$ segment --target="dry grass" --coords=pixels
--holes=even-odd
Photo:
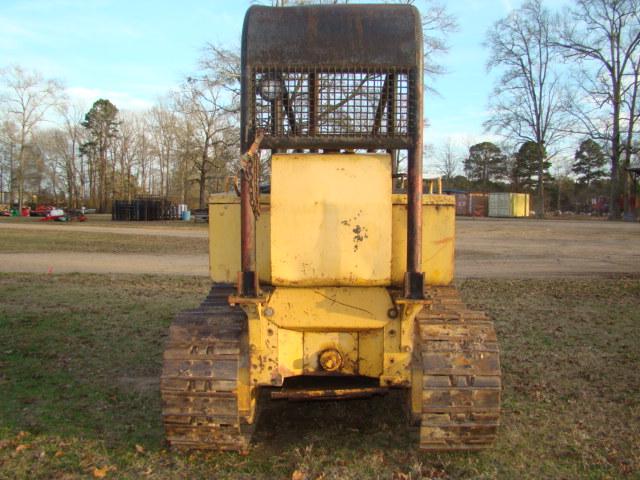
[[[158,385],[162,347],[170,320],[177,311],[197,304],[209,287],[206,279],[178,277],[71,275],[50,276],[0,274],[0,447],[0,478],[92,478],[150,478],[289,479],[296,470],[307,479],[530,478],[639,478],[640,462],[638,451],[640,424],[640,348],[640,280],[632,278],[600,278],[575,280],[469,281],[461,285],[464,298],[473,305],[489,310],[496,320],[502,348],[505,386],[503,424],[495,450],[472,454],[422,454],[415,449],[415,433],[403,422],[399,395],[361,401],[300,404],[271,403],[258,427],[251,455],[167,453],[163,442]]]
[[[142,228],[149,228],[166,227],[184,229],[191,229],[202,230],[207,228],[207,223],[201,222],[173,220],[169,221],[113,221],[110,214],[88,214],[86,222],[80,222],[74,221],[62,223],[60,222],[42,222],[42,217],[0,217],[0,223],[21,224],[60,225],[64,225],[70,227],[80,226],[87,227],[93,226],[104,227],[119,227]]]
[[[167,236],[103,233],[96,233],[80,231],[65,231],[53,230],[49,231],[25,229],[5,230],[0,235],[0,253],[34,253],[67,252],[104,253],[136,253],[165,254],[208,253],[208,238],[174,237]]]

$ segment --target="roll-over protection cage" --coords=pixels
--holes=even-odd
[[[264,135],[259,147],[276,151],[337,151],[341,149],[388,150],[407,150],[408,167],[407,178],[407,270],[404,283],[404,297],[419,299],[423,297],[424,276],[421,270],[422,198],[423,63],[421,18],[416,7],[405,5],[332,5],[326,6],[271,7],[253,6],[247,11],[243,29],[241,63],[241,149],[246,153],[259,131]],[[255,220],[250,203],[249,180],[242,171],[241,176],[241,272],[238,292],[245,297],[258,297],[255,250]]]

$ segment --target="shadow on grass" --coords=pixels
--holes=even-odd
[[[391,391],[386,396],[339,401],[312,401],[290,402],[286,400],[277,400],[261,399],[261,412],[254,434],[254,445],[269,452],[300,446],[301,441],[338,448],[356,449],[363,452],[389,448],[401,450],[413,448],[418,438],[416,429],[410,427],[404,408],[404,396],[402,391]]]

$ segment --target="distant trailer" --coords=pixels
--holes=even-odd
[[[528,217],[530,212],[530,201],[529,194],[519,193],[489,193],[488,210],[488,217]]]
[[[469,193],[468,206],[468,215],[474,217],[486,217],[488,213],[488,200],[489,196],[485,193]]]
[[[456,209],[456,216],[467,216],[469,211],[469,204],[468,206],[469,198],[469,193],[455,193]]]

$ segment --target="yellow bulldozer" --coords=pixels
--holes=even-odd
[[[498,345],[492,321],[482,312],[467,309],[452,283],[454,274],[455,198],[437,193],[423,193],[423,60],[421,18],[416,8],[406,5],[326,5],[286,7],[251,6],[244,20],[241,62],[241,167],[238,193],[213,194],[209,200],[209,224],[211,292],[199,308],[179,313],[170,327],[161,380],[164,422],[168,443],[174,447],[247,451],[264,393],[275,399],[305,400],[361,398],[403,388],[409,419],[419,426],[419,448],[426,450],[469,450],[485,448],[494,441],[499,421],[501,384]],[[270,189],[260,184],[260,157],[270,151]],[[406,159],[406,188],[394,187],[397,165]]]

